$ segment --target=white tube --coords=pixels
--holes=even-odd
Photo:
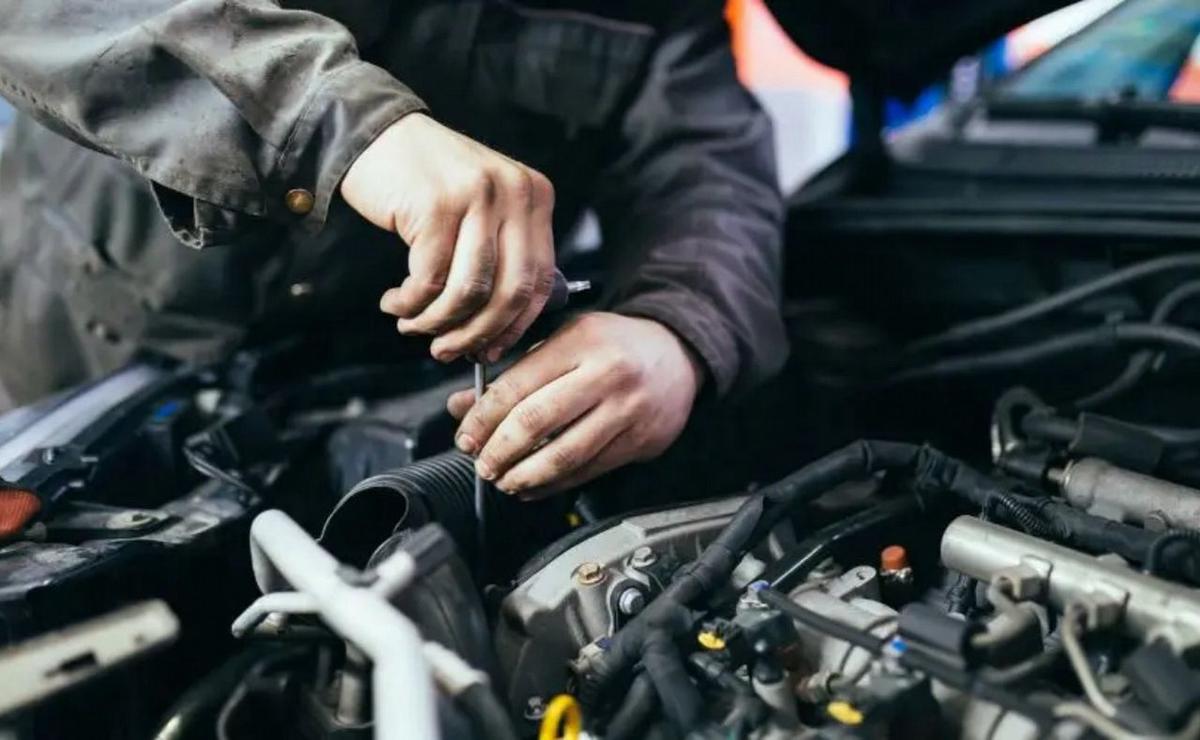
[[[456,653],[437,643],[425,642],[424,649],[426,658],[431,667],[434,678],[443,691],[451,696],[457,696],[473,685],[490,683],[487,674],[471,666]]]
[[[256,572],[261,582],[274,580],[263,566],[269,562],[275,572],[294,588],[311,596],[322,618],[330,627],[369,657],[373,663],[375,730],[376,740],[438,739],[440,735],[437,718],[434,686],[419,632],[409,619],[394,608],[378,593],[346,583],[338,573],[342,566],[292,520],[280,511],[271,510],[258,515],[251,527],[251,540]]]
[[[268,593],[260,597],[238,616],[233,623],[231,630],[234,637],[242,637],[259,625],[266,617],[273,613],[296,614],[312,614],[318,610],[313,599],[309,594],[288,591]]]

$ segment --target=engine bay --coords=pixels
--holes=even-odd
[[[1200,499],[1189,393],[1197,335],[1188,327],[1199,259],[1185,254],[1108,264],[1089,280],[1063,260],[1052,273],[1068,285],[1012,307],[953,324],[911,316],[908,336],[889,331],[851,291],[789,306],[796,358],[773,388],[686,451],[684,468],[602,480],[586,490],[532,504],[490,497],[495,535],[482,552],[474,529],[472,460],[451,448],[443,399],[470,379],[411,358],[382,368],[332,359],[333,370],[304,366],[297,345],[241,356],[228,366],[197,370],[148,361],[92,386],[4,419],[0,455],[8,505],[34,492],[45,514],[0,546],[8,676],[32,687],[20,705],[4,707],[19,737],[746,737],[1195,737],[1200,731],[1200,685],[1193,670],[1200,633]],[[950,298],[927,293],[917,312]],[[848,347],[863,366],[842,365]]]

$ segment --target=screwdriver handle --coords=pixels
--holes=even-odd
[[[576,281],[569,281],[557,267],[554,272],[554,280],[550,295],[542,313],[547,313],[561,310],[567,306],[571,295],[591,289],[591,282],[586,280]]]

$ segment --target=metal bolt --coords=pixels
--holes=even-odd
[[[271,634],[278,634],[284,632],[287,628],[289,616],[285,613],[279,612],[271,612],[263,621],[260,625],[260,631]]]
[[[600,564],[588,561],[582,564],[575,570],[575,578],[580,585],[589,586],[601,583],[605,577],[605,573],[603,568]]]
[[[630,562],[633,567],[640,569],[648,567],[654,564],[659,559],[657,554],[650,546],[640,546],[632,553]]]
[[[525,709],[523,715],[525,719],[532,721],[537,721],[541,720],[545,713],[545,700],[540,696],[530,696],[527,700]]]
[[[644,594],[638,589],[634,587],[630,587],[622,591],[618,598],[617,606],[621,613],[627,616],[633,616],[640,612],[644,607],[646,602]]]
[[[291,285],[289,289],[290,295],[294,298],[303,298],[312,295],[314,291],[314,287],[312,283],[308,282],[296,282]]]
[[[746,590],[740,595],[736,607],[736,611],[740,613],[747,610],[758,609],[764,609],[767,605],[759,598],[759,592],[764,589],[769,588],[770,584],[764,580],[759,580],[753,582],[747,586]]]

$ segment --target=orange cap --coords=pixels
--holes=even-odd
[[[909,567],[906,549],[900,545],[892,545],[883,549],[881,553],[881,568],[885,571],[894,571],[903,569]]]
[[[28,524],[41,509],[41,502],[35,494],[27,490],[5,487],[0,484],[0,541],[11,538],[21,533]]]

